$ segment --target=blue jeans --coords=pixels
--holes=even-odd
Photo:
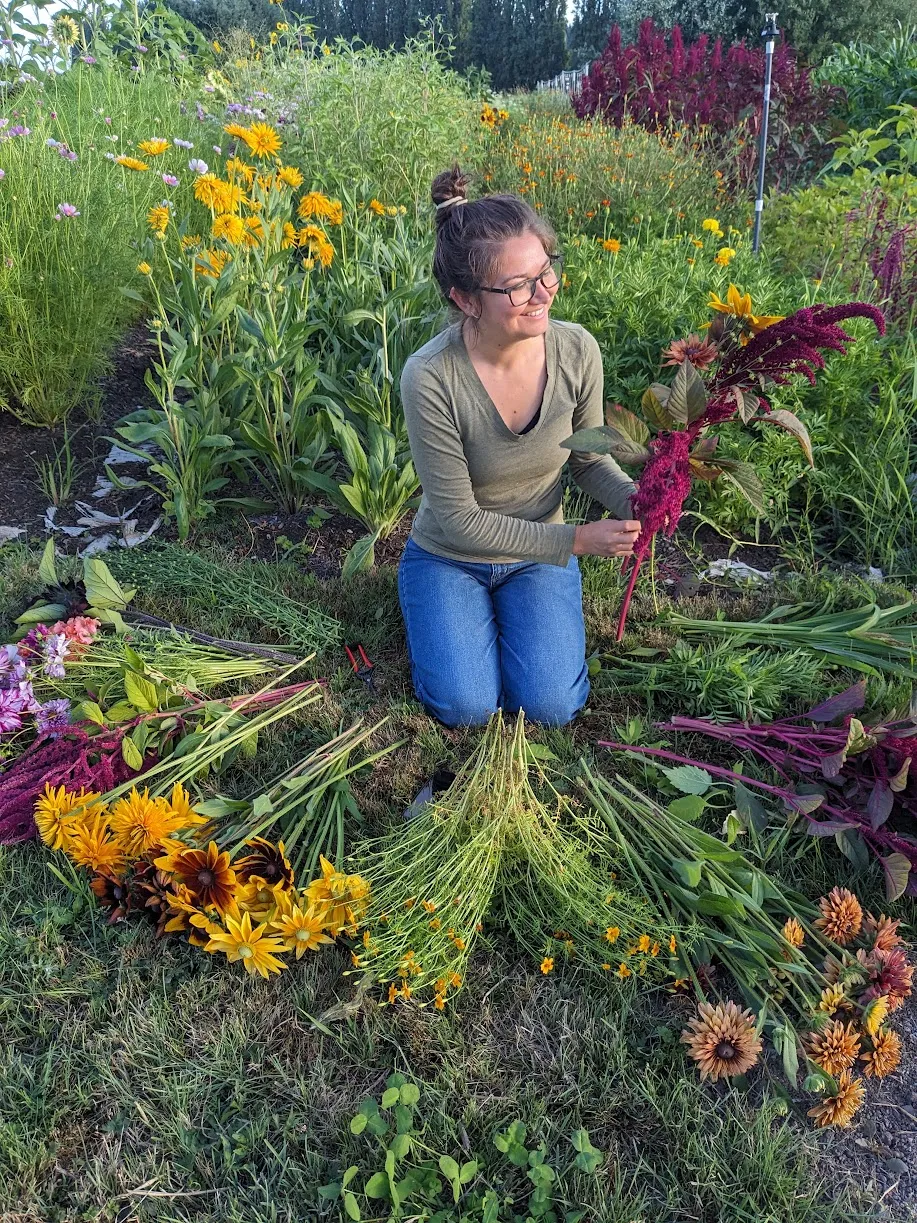
[[[567,724],[584,705],[589,694],[580,572],[576,556],[565,567],[529,562],[502,564],[461,562],[431,554],[409,539],[398,567],[399,598],[405,625],[415,694],[431,714],[448,726],[485,723],[498,706],[511,714],[523,709],[528,719],[553,725]]]

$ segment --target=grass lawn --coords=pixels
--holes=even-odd
[[[749,1089],[702,1086],[677,1037],[694,1005],[682,996],[587,983],[571,971],[544,977],[498,931],[478,955],[454,1009],[441,1013],[407,1004],[381,1009],[340,974],[349,959],[341,947],[326,948],[265,983],[174,938],[157,942],[146,924],[107,926],[81,874],[63,885],[44,846],[33,843],[1,851],[4,907],[0,916],[0,1006],[3,1015],[0,1084],[0,1209],[8,1220],[213,1220],[242,1222],[346,1218],[341,1202],[317,1193],[352,1164],[366,1177],[385,1166],[384,1143],[349,1126],[365,1097],[380,1098],[388,1076],[399,1071],[422,1090],[413,1114],[414,1156],[479,1161],[476,1185],[496,1191],[501,1219],[530,1218],[533,1180],[493,1144],[515,1119],[526,1123],[528,1149],[544,1142],[547,1162],[558,1172],[546,1211],[611,1223],[712,1220],[785,1223],[890,1216],[870,1212],[871,1187],[848,1182],[836,1163],[848,1140],[812,1131],[778,1077],[756,1072]],[[279,570],[287,593],[312,600],[343,622],[346,640],[361,640],[378,666],[380,697],[375,704],[336,648],[315,659],[313,673],[329,678],[326,701],[261,745],[255,766],[266,778],[353,717],[389,718],[372,742],[408,741],[353,786],[369,830],[393,822],[436,764],[464,760],[478,732],[447,732],[425,717],[411,696],[392,566],[345,584],[317,581],[291,563]],[[588,712],[564,731],[534,731],[564,766],[591,752],[590,744],[642,707],[639,699],[617,697],[602,673]],[[141,595],[136,607],[219,636],[281,642],[279,635],[221,613],[197,599]],[[833,878],[839,858],[818,842],[796,839],[778,870],[807,877],[810,895]],[[7,615],[39,587],[36,555],[16,545],[0,552]],[[586,582],[590,646],[607,640],[617,601],[617,578],[604,594],[595,565]],[[601,1158],[594,1173],[576,1167],[573,1135],[584,1127]],[[631,630],[641,636],[654,609],[645,593],[635,601]],[[361,1197],[363,1218],[389,1218],[386,1206]],[[253,777],[240,772],[220,784],[249,791]],[[486,1217],[449,1208],[443,1219]]]

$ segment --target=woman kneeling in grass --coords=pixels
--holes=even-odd
[[[407,359],[400,382],[411,450],[424,493],[399,569],[399,592],[416,695],[432,714],[447,725],[484,724],[497,707],[554,725],[567,724],[584,705],[589,693],[578,555],[630,556],[639,531],[630,502],[636,488],[612,457],[570,452],[559,444],[573,432],[603,424],[603,366],[598,342],[582,325],[550,319],[550,309],[561,282],[562,260],[553,228],[522,198],[513,194],[496,194],[469,201],[464,194],[468,178],[456,166],[436,177],[432,187],[437,232],[433,271],[445,299],[457,310],[457,319]],[[577,526],[563,523],[561,473],[568,459],[574,481],[616,517]]]

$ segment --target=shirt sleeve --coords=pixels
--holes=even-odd
[[[572,553],[575,528],[572,524],[539,523],[482,509],[476,501],[460,434],[453,417],[449,396],[435,371],[422,361],[410,358],[403,368],[400,387],[412,457],[423,491],[424,498],[444,533],[457,550],[496,559],[509,556],[562,566],[568,565]]]
[[[620,520],[633,520],[631,499],[636,492],[636,486],[614,459],[610,456],[573,451],[569,462],[571,474],[578,485]],[[598,343],[591,333],[583,328],[582,334],[584,343],[582,357],[584,376],[581,393],[573,417],[573,431],[603,426],[604,422],[604,376],[601,353]]]

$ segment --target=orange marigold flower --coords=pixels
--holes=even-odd
[[[544,975],[548,975],[554,968],[554,959],[551,957],[544,957],[540,966],[541,971]]]

